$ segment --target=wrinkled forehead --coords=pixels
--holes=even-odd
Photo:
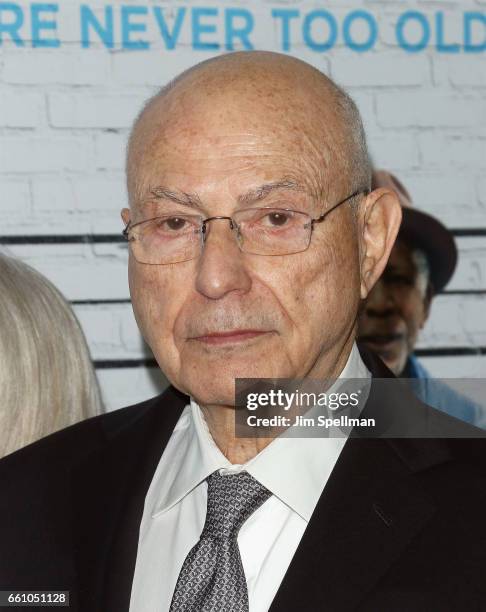
[[[339,129],[334,116],[329,112],[315,113],[304,98],[289,103],[277,96],[260,100],[254,99],[254,95],[240,96],[225,93],[199,97],[192,92],[166,100],[146,113],[132,138],[128,172],[128,184],[132,203],[136,202],[154,185],[171,179],[199,183],[220,181],[237,183],[241,180],[251,180],[251,174],[257,180],[278,180],[289,178],[303,184],[311,194],[319,197],[335,188],[340,177],[335,159],[335,151]]]
[[[253,132],[228,133],[224,138],[193,139],[181,137],[174,140],[165,139],[157,143],[150,153],[144,156],[136,176],[135,200],[143,199],[154,186],[160,184],[176,189],[189,192],[197,192],[204,199],[205,194],[209,197],[221,191],[225,194],[235,198],[248,189],[255,188],[260,184],[286,181],[294,184],[310,196],[320,198],[327,186],[326,176],[328,165],[327,161],[317,154],[313,141],[287,142],[274,137],[266,139],[264,135]]]

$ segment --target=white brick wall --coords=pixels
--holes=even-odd
[[[120,49],[120,0],[87,2],[102,19],[105,5],[113,6],[115,48],[109,51],[94,33],[90,49],[81,49],[79,22],[80,0],[65,0],[59,4],[57,35],[61,42],[60,48],[31,48],[29,2],[18,3],[27,12],[21,35],[26,41],[24,47],[14,45],[5,34],[0,49],[0,202],[3,236],[114,234],[122,229],[119,210],[126,202],[123,172],[126,140],[129,127],[144,99],[186,67],[211,56],[212,52],[191,49],[191,9],[205,6],[218,8],[217,33],[205,36],[224,45],[224,9],[233,8],[249,9],[256,19],[252,40],[256,48],[279,50],[282,37],[281,20],[271,20],[271,9],[300,10],[300,17],[291,20],[292,53],[318,67],[348,89],[361,109],[375,164],[394,170],[412,192],[417,206],[441,217],[448,226],[456,228],[486,228],[486,53],[440,53],[436,48],[435,13],[443,10],[446,43],[462,43],[463,11],[486,11],[486,0],[402,0],[371,0],[364,5],[356,0],[301,1],[239,0],[198,0],[131,3],[147,8],[147,15],[133,21],[146,23],[146,31],[131,36],[150,42],[148,51]],[[21,244],[8,248],[49,276],[71,300],[125,300],[129,297],[126,276],[126,247],[116,244]],[[461,237],[458,242],[462,258],[449,289],[478,293],[437,298],[420,344],[424,348],[485,346],[486,240],[482,237]],[[148,355],[127,304],[101,303],[75,306],[96,360],[141,359]],[[156,372],[139,368],[99,370],[107,405],[111,408],[147,397],[165,383]],[[302,25],[305,15],[315,9],[327,10],[335,16],[339,29],[336,47],[324,53],[314,52],[303,44]],[[373,49],[364,53],[353,52],[343,43],[342,20],[354,9],[366,9],[378,22],[378,41]],[[407,53],[397,45],[395,28],[398,17],[406,10],[421,11],[431,23],[431,44],[420,53]],[[437,375],[486,374],[485,356],[456,358],[427,358],[427,366]],[[154,19],[155,7],[162,8],[170,29],[179,10],[186,9],[178,46],[173,50],[166,49]],[[311,35],[317,40],[324,40],[329,32],[316,22]],[[366,36],[366,29],[357,25],[354,36]]]
[[[486,139],[479,138],[475,136],[443,135],[439,135],[432,133],[425,133],[418,136],[418,141],[421,154],[422,167],[427,168],[439,167],[443,168],[448,166],[452,167],[456,170],[468,170],[471,166],[479,168],[486,168]]]
[[[2,137],[2,147],[0,151],[0,164],[1,174],[10,174],[21,173],[28,177],[36,173],[53,172],[88,172],[93,149],[92,140],[86,135],[74,135],[68,134],[61,137],[54,135],[38,136],[33,133],[24,130],[16,134],[12,134]]]
[[[56,93],[48,95],[48,110],[49,124],[54,128],[80,128],[119,129],[128,128],[133,122],[135,109],[140,107],[145,97],[135,96],[125,96],[106,93],[100,94],[94,94],[90,91],[84,91],[80,93]]]
[[[87,49],[82,50],[69,48],[46,50],[48,49],[18,49],[5,46],[4,55],[4,65],[2,73],[2,81],[9,84],[36,85],[46,85],[73,86],[84,85],[92,87],[101,86],[105,84],[110,73],[110,55],[102,51]]]
[[[421,91],[406,92],[393,91],[384,92],[377,97],[377,113],[378,123],[384,128],[412,129],[417,128],[444,128],[448,129],[461,128],[484,128],[486,124],[486,107],[482,98],[477,95],[460,95],[453,93],[438,91],[425,92]],[[396,112],[398,107],[401,112]]]
[[[100,132],[94,136],[95,148],[95,156],[94,161],[96,170],[123,170],[125,159],[126,137],[126,133],[110,132]]]
[[[333,58],[331,74],[332,78],[342,86],[348,88],[352,94],[355,88],[364,88],[373,89],[393,86],[394,88],[415,87],[430,85],[431,79],[431,71],[429,59],[425,55],[414,56],[404,59],[402,51],[395,51],[385,54],[366,54],[355,56],[348,53]]]
[[[42,123],[45,108],[44,103],[44,95],[31,92],[18,92],[14,90],[5,90],[0,93],[0,127],[17,128],[35,128]]]

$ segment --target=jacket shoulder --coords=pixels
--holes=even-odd
[[[151,473],[152,457],[161,452],[159,440],[165,435],[170,436],[171,429],[187,399],[172,388],[161,395],[142,403],[91,418],[48,436],[0,460],[0,494],[8,503],[0,503],[0,540],[3,544],[0,559],[0,587],[4,589],[24,584],[32,588],[45,590],[45,585],[76,585],[76,571],[73,565],[73,555],[79,545],[79,540],[88,536],[97,523],[93,517],[118,499],[115,493],[112,497],[107,490],[121,492],[124,488],[128,472],[137,464],[136,487],[140,487],[144,472]]]
[[[139,420],[175,395],[182,395],[174,389],[170,388],[160,395],[140,403],[92,417],[51,434],[8,455],[0,460],[0,474],[16,473],[20,470],[33,468],[37,465],[43,465],[44,471],[48,471],[48,465],[70,467],[82,460],[84,456],[103,445],[111,436],[124,429],[128,429]]]

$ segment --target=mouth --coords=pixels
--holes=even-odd
[[[213,332],[200,336],[191,338],[191,339],[207,345],[225,345],[243,343],[260,337],[269,333],[268,331],[249,329],[237,329],[235,330],[220,332]]]
[[[403,333],[388,333],[384,334],[368,334],[360,337],[360,340],[368,345],[378,351],[385,351],[393,347],[395,343],[403,341],[404,337]]]

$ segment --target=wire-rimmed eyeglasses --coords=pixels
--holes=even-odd
[[[237,210],[232,216],[214,216],[205,218],[201,215],[170,213],[135,223],[129,222],[123,230],[123,235],[129,242],[133,256],[139,263],[155,265],[165,265],[185,262],[198,257],[202,251],[208,232],[208,223],[215,220],[228,220],[230,229],[236,231],[237,243],[242,252],[256,255],[277,256],[295,254],[306,250],[310,244],[314,226],[322,221],[335,209],[360,194],[367,194],[368,190],[360,189],[335,204],[318,217],[314,218],[304,212],[288,208],[270,207],[249,208]]]

